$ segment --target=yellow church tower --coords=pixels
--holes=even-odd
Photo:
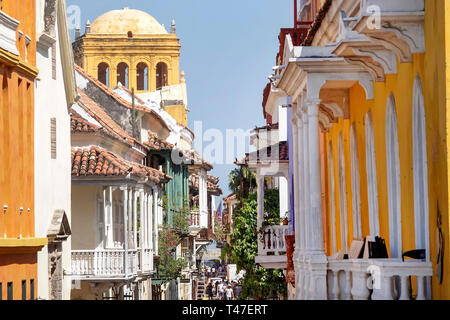
[[[180,73],[179,60],[181,47],[177,38],[175,22],[173,20],[170,33],[153,17],[147,13],[139,10],[124,8],[123,9],[110,11],[97,18],[92,24],[88,20],[85,30],[85,34],[81,36],[79,26],[76,31],[75,40],[73,45],[75,62],[109,88],[113,88],[120,85],[135,91],[137,95],[141,97],[150,92],[160,91],[180,91],[180,85],[185,89],[184,72]],[[179,123],[187,127],[187,119],[186,102],[182,103],[180,99],[170,99],[164,105],[165,110]],[[186,90],[181,89],[182,96],[186,96]]]

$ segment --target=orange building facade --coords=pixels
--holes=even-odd
[[[1,0],[0,5],[0,32],[4,38],[0,40],[0,159],[0,228],[0,299],[28,300],[36,298],[37,278],[37,253],[47,242],[47,238],[35,238],[34,186],[34,83],[37,79],[36,56],[36,9],[34,0]]]

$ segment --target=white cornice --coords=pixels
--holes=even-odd
[[[2,11],[0,11],[0,48],[5,50],[18,56],[19,56],[19,52],[16,45],[16,32],[20,22],[14,19],[6,14]]]

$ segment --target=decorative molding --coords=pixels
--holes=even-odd
[[[37,46],[45,50],[47,50],[52,47],[55,42],[56,44],[56,39],[53,37],[45,33],[42,33],[39,37],[37,42]]]
[[[20,55],[16,45],[16,32],[20,22],[14,19],[6,14],[2,11],[0,11],[0,48],[1,48],[17,56]]]
[[[375,44],[380,45],[391,51],[395,52],[401,63],[412,61],[412,53],[425,53],[424,20],[425,13],[424,10],[424,0],[398,0],[394,1],[378,0],[363,0],[361,3],[361,16],[355,25],[354,30],[361,34],[365,35],[372,40]],[[373,14],[368,10],[372,7],[380,8],[380,26],[378,27],[373,25]]]

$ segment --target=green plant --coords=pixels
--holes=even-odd
[[[158,273],[159,277],[170,279],[175,279],[181,276],[181,271],[187,266],[185,259],[176,257],[176,249],[180,242],[181,238],[178,233],[173,230],[168,224],[164,224],[159,232],[159,247],[160,261],[158,267]]]
[[[231,258],[237,265],[238,271],[242,270],[246,271],[242,284],[243,288],[240,299],[253,298],[268,299],[276,294],[287,295],[287,287],[282,270],[267,270],[255,263],[258,247],[257,214],[257,197],[255,193],[252,193],[246,198],[239,199],[242,205],[236,207],[233,232],[231,235],[231,247],[224,250],[224,255],[227,255],[227,251],[231,251]],[[269,213],[267,218],[271,223],[280,222],[278,202],[278,190],[273,189],[265,191],[265,206]]]

